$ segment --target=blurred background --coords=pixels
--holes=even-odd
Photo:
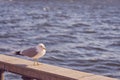
[[[120,0],[0,0],[0,54],[5,54],[10,53],[17,50],[20,50],[35,46],[39,43],[43,43],[45,44],[47,48],[47,52],[45,56],[39,60],[44,63],[55,65],[63,67],[77,70],[111,77],[120,79]],[[7,72],[6,75],[6,80],[21,80],[21,76],[13,74]]]

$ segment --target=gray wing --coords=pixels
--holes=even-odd
[[[35,57],[33,56],[37,55],[38,52],[37,52],[36,48],[28,48],[30,49],[23,50],[21,54],[21,55],[31,57]]]

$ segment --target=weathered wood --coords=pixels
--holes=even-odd
[[[118,80],[116,79],[103,76],[96,75],[88,73],[78,71],[64,68],[59,67],[46,64],[40,63],[39,62],[39,66],[35,66],[33,65],[33,61],[31,61],[27,60],[14,57],[1,54],[0,55],[0,69],[7,70],[7,71],[22,75],[26,76],[30,76],[28,77],[33,78],[39,80]]]
[[[0,80],[4,80],[4,71],[2,70],[0,70]]]

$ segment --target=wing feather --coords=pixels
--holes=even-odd
[[[36,48],[29,48],[27,49],[22,51],[21,55],[31,57],[33,57],[39,53],[37,52]]]

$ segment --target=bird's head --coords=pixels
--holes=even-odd
[[[40,47],[42,49],[46,50],[46,48],[44,44],[42,43],[41,43],[37,46]]]

